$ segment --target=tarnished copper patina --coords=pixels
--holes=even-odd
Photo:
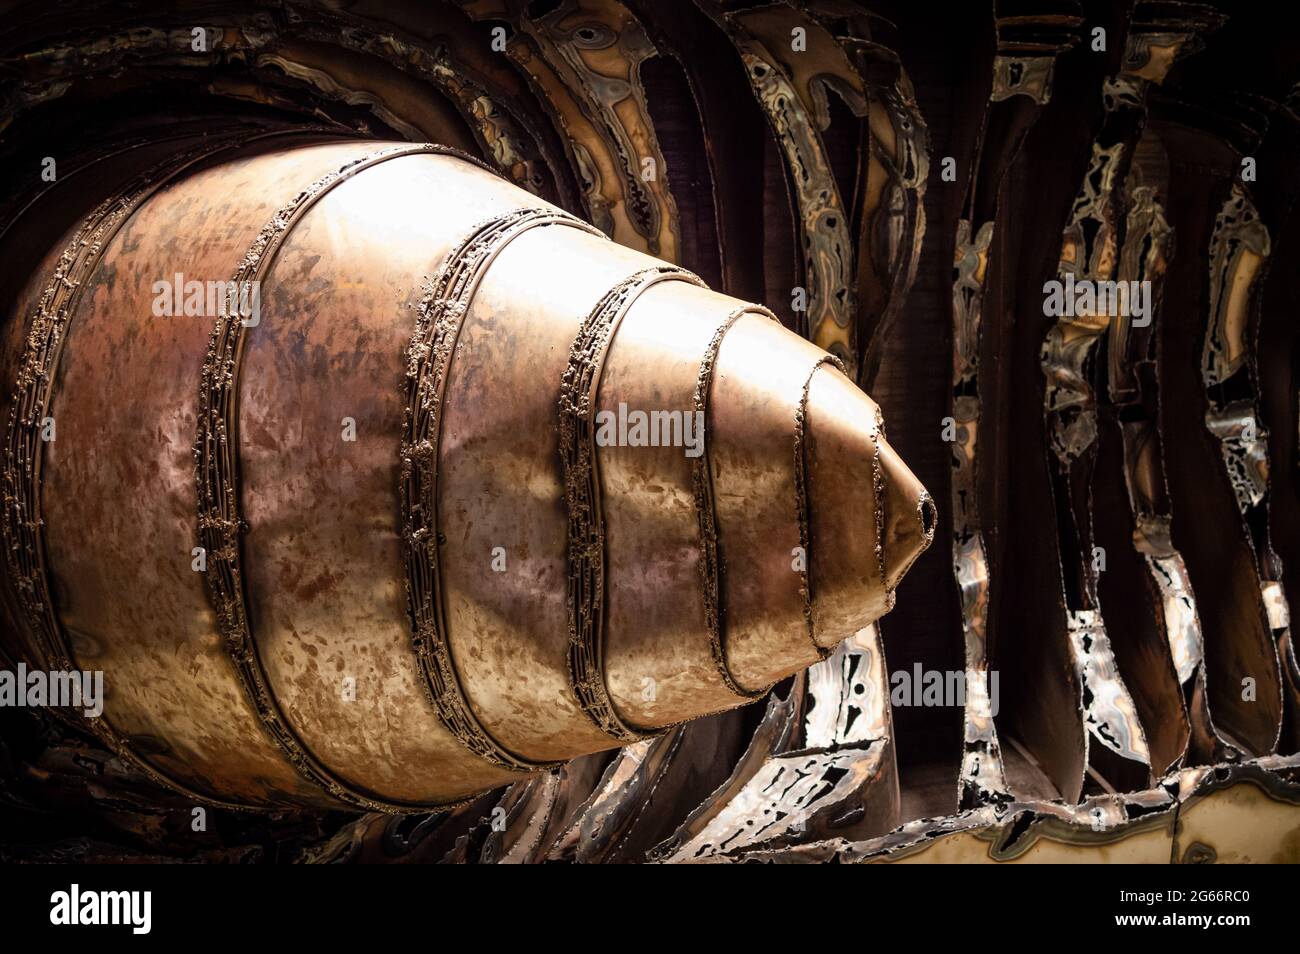
[[[399,812],[449,804],[581,755],[651,737],[689,719],[741,705],[821,658],[891,608],[893,587],[934,531],[930,498],[886,443],[879,409],[843,373],[840,361],[782,327],[764,308],[713,292],[689,272],[613,243],[594,229],[446,148],[250,130],[151,151],[33,275],[7,344],[9,418],[4,531],[22,635],[10,649],[37,667],[101,668],[111,675],[99,735],[162,781],[202,799],[254,807],[293,803]],[[170,290],[191,281],[258,290],[252,311],[224,293],[218,310]],[[57,422],[57,441],[40,436],[48,417]]]

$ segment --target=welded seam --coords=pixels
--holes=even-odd
[[[609,697],[604,668],[605,583],[605,534],[595,442],[595,403],[606,356],[621,320],[641,293],[661,281],[685,281],[705,288],[700,278],[683,269],[665,264],[642,269],[623,279],[601,298],[583,322],[574,341],[561,385],[558,409],[560,448],[568,522],[568,572],[566,601],[569,612],[569,648],[567,659],[571,687],[583,711],[601,731],[623,742],[633,742],[664,731],[637,729],[622,721]]]
[[[473,712],[459,678],[450,647],[439,548],[443,540],[438,523],[438,463],[446,388],[452,359],[468,307],[487,269],[508,243],[533,227],[556,225],[574,227],[604,238],[595,228],[557,209],[523,208],[479,222],[445,260],[421,302],[416,325],[407,354],[407,405],[405,410],[399,489],[402,509],[406,593],[414,647],[427,693],[441,723],[467,750],[489,762],[508,769],[531,772],[563,763],[531,761],[515,754],[491,736]]]
[[[51,583],[45,550],[41,490],[44,442],[40,436],[54,394],[67,328],[81,300],[83,289],[93,276],[109,245],[136,210],[166,183],[192,165],[218,153],[240,147],[250,141],[283,132],[277,130],[201,144],[169,158],[136,177],[104,201],[84,219],[61,256],[36,308],[17,376],[7,435],[4,469],[4,532],[7,564],[18,600],[47,667],[65,672],[80,669],[51,595]],[[200,803],[235,810],[261,810],[257,807],[233,803],[200,793],[148,763],[111,724],[105,715],[81,720],[65,718],[58,709],[50,709],[67,724],[90,731],[115,754],[158,785]]]
[[[211,334],[200,383],[195,448],[198,513],[198,542],[211,562],[205,575],[210,600],[239,681],[271,740],[305,780],[342,802],[374,812],[423,812],[451,806],[396,802],[362,790],[341,779],[314,756],[289,723],[270,685],[247,619],[240,540],[247,527],[240,506],[238,403],[242,352],[245,339],[243,318],[236,312],[219,316]],[[437,144],[386,147],[349,161],[310,184],[276,212],[258,234],[236,268],[230,287],[240,290],[266,274],[289,232],[315,203],[335,187],[364,170],[391,159],[418,154],[461,155]]]
[[[724,570],[718,557],[719,533],[716,518],[715,495],[707,436],[710,432],[709,419],[713,374],[719,349],[725,335],[741,316],[752,314],[779,321],[770,310],[756,305],[745,305],[732,311],[714,333],[702,357],[693,397],[694,410],[705,422],[703,452],[693,460],[692,487],[700,535],[702,554],[700,569],[703,584],[704,604],[712,655],[717,670],[727,688],[737,696],[747,699],[758,698],[770,690],[771,685],[755,690],[744,689],[736,680],[727,661],[723,637],[725,609],[722,605],[724,588]]]
[[[886,571],[884,546],[885,524],[884,501],[886,489],[886,482],[881,455],[881,445],[885,439],[883,414],[877,405],[875,409],[875,432],[872,438],[873,517],[875,528],[875,541],[874,548],[881,585],[886,595],[885,613],[892,610],[895,604],[895,594],[889,583]]]
[[[802,386],[800,399],[795,414],[795,426],[793,452],[793,464],[795,480],[796,513],[799,535],[799,545],[802,558],[800,562],[800,593],[803,603],[803,613],[808,638],[817,652],[818,658],[824,660],[830,656],[834,649],[822,646],[816,641],[811,578],[809,572],[811,557],[809,506],[807,490],[807,443],[805,429],[809,390],[813,375],[824,365],[831,365],[847,375],[847,370],[843,361],[834,355],[828,354],[818,359],[811,368]]]

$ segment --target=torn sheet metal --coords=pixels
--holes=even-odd
[[[989,599],[988,564],[978,510],[976,472],[976,444],[979,428],[978,367],[982,297],[994,222],[986,222],[972,238],[969,221],[959,221],[954,255],[956,275],[953,292],[953,413],[955,434],[952,479],[953,565],[961,596],[966,684],[964,751],[959,779],[959,805],[968,806],[1009,797],[997,735],[989,702],[987,626]]]
[[[1067,597],[1067,630],[1071,653],[1082,687],[1081,707],[1090,735],[1122,757],[1150,766],[1150,754],[1135,704],[1119,670],[1100,609],[1090,486],[1096,464],[1098,429],[1096,393],[1091,380],[1093,352],[1111,327],[1125,320],[1115,300],[1077,313],[1073,306],[1057,317],[1045,336],[1040,358],[1045,379],[1044,415],[1053,454],[1053,491],[1059,508],[1064,508],[1073,522],[1072,540],[1062,539],[1059,550]],[[1092,156],[1062,238],[1058,278],[1068,289],[1076,282],[1092,285],[1113,281],[1120,259],[1118,230],[1119,172],[1130,143],[1127,137],[1103,147],[1101,137],[1092,144]],[[1115,126],[1127,126],[1130,118],[1110,113],[1101,136],[1115,135]]]
[[[1014,96],[1026,96],[1039,105],[1046,105],[1051,96],[1056,56],[1022,56],[1000,55],[993,62],[993,86],[989,101],[997,102],[1009,99]]]
[[[1202,376],[1209,400],[1205,425],[1220,445],[1227,473],[1243,517],[1265,500],[1268,486],[1267,433],[1258,419],[1254,382],[1249,363],[1254,341],[1251,331],[1253,287],[1265,268],[1271,251],[1269,234],[1243,187],[1236,183],[1217,215],[1211,241],[1209,317],[1202,357]],[[1227,395],[1246,393],[1234,399]]]
[[[887,694],[888,676],[877,628],[874,624],[842,643],[830,657],[809,669],[807,674],[810,703],[804,725],[804,746],[812,749],[864,743],[891,736],[889,699]]]
[[[814,117],[804,108],[800,95],[779,62],[764,44],[747,31],[739,17],[726,13],[715,0],[697,0],[698,5],[729,34],[739,53],[755,96],[766,114],[779,143],[788,168],[802,241],[807,298],[804,330],[808,338],[844,362],[852,378],[857,359],[853,320],[856,315],[854,244],[850,237],[848,215]]]
[[[1076,806],[1054,801],[1017,801],[1001,806],[984,806],[941,818],[922,818],[907,823],[884,836],[863,841],[835,838],[783,848],[766,848],[707,859],[713,861],[785,864],[911,862],[930,863],[1049,862],[1131,862],[1164,864],[1211,861],[1219,855],[1208,842],[1222,842],[1225,855],[1247,854],[1238,860],[1299,862],[1300,849],[1285,839],[1279,843],[1276,832],[1300,826],[1300,756],[1270,756],[1248,762],[1183,769],[1164,778],[1153,788],[1132,793],[1090,797]],[[1198,822],[1193,838],[1184,822],[1207,812],[1220,816],[1214,821]]]
[[[800,721],[803,714],[807,673],[799,673],[782,694],[779,688],[769,694],[763,716],[753,733],[745,750],[727,778],[710,796],[693,809],[676,831],[648,853],[649,860],[663,860],[676,856],[686,844],[695,841],[746,788],[769,761],[794,749],[799,739]]]
[[[671,262],[679,261],[681,248],[677,210],[669,184],[669,171],[656,136],[640,75],[641,63],[658,54],[638,20],[622,5],[611,0],[568,0],[539,18],[523,17],[518,22],[537,42],[554,69],[569,78],[571,88],[583,98],[618,157],[632,225],[644,237],[648,253]]]
[[[1083,708],[1090,735],[1122,757],[1150,765],[1150,756],[1145,735],[1132,699],[1120,676],[1108,635],[1097,610],[1069,611],[1068,630],[1072,654],[1079,671],[1084,692]]]
[[[463,5],[472,18],[509,21],[515,29],[505,49],[547,104],[565,142],[590,220],[613,240],[672,262],[680,255],[676,207],[668,188],[666,166],[651,124],[639,75],[640,63],[656,52],[637,20],[622,5],[604,0],[569,0],[536,21],[517,0],[474,0]]]
[[[929,174],[929,133],[900,63],[900,78],[892,88],[873,88],[860,156],[858,191],[861,220],[857,258],[861,339],[857,345],[862,356],[857,380],[868,385],[876,378],[889,335],[904,307],[917,274],[926,227],[924,202]]]
[[[1184,562],[1170,540],[1169,518],[1162,515],[1143,514],[1138,516],[1138,529],[1135,534],[1135,547],[1146,557],[1151,575],[1160,593],[1165,626],[1175,671],[1181,684],[1185,684],[1197,674],[1204,660],[1203,643],[1194,595]]]
[[[1258,414],[1260,386],[1256,350],[1258,331],[1258,281],[1266,271],[1272,249],[1269,233],[1244,186],[1235,182],[1216,218],[1210,242],[1210,281],[1209,314],[1202,356],[1202,377],[1207,393],[1206,428],[1219,444],[1226,472],[1235,494],[1243,528],[1253,552],[1260,591],[1260,604],[1277,649],[1279,665],[1286,669],[1282,684],[1287,711],[1300,711],[1300,673],[1292,650],[1289,606],[1281,582],[1284,569],[1270,538],[1268,514],[1269,477],[1268,434]]]
[[[1149,88],[1163,79],[1163,70],[1151,70],[1152,26],[1144,17],[1155,9],[1146,7],[1136,13],[1120,70],[1103,84],[1105,119],[1063,237],[1058,279],[1070,288],[1077,282],[1138,292],[1139,309],[1126,297],[1093,307],[1059,316],[1045,338],[1041,361],[1047,384],[1044,411],[1054,456],[1053,489],[1059,506],[1072,520],[1072,533],[1062,540],[1061,553],[1072,655],[1080,671],[1085,719],[1091,735],[1114,752],[1156,771],[1183,758],[1186,746],[1180,740],[1161,754],[1162,767],[1154,767],[1135,699],[1116,662],[1100,605],[1100,575],[1104,568],[1104,550],[1097,549],[1093,499],[1101,427],[1119,427],[1136,549],[1143,555],[1163,609],[1165,635],[1180,683],[1186,685],[1201,658],[1199,622],[1185,567],[1169,541],[1167,504],[1158,434],[1153,426],[1155,395],[1143,369],[1149,362],[1156,301],[1172,236],[1154,186],[1140,184],[1144,144],[1141,135]],[[1132,673],[1142,693],[1151,693],[1150,673]],[[1148,718],[1186,718],[1185,712],[1148,712]],[[1192,42],[1171,45],[1171,57],[1196,48]],[[1096,367],[1094,356],[1105,343],[1108,367]],[[1099,417],[1099,392],[1108,409],[1104,423]],[[1117,415],[1109,405],[1126,408]],[[1100,382],[1107,373],[1109,389]]]
[[[1205,758],[1224,759],[1233,748],[1216,733],[1209,709],[1204,656],[1204,637],[1192,584],[1183,556],[1172,543],[1172,516],[1160,433],[1157,427],[1159,398],[1153,360],[1165,280],[1174,234],[1167,220],[1160,192],[1167,178],[1167,157],[1150,133],[1137,143],[1133,168],[1125,184],[1125,199],[1128,207],[1125,236],[1119,264],[1119,281],[1150,281],[1151,322],[1145,329],[1134,328],[1131,322],[1119,322],[1112,328],[1108,365],[1109,397],[1119,411],[1125,485],[1134,523],[1133,544],[1142,556],[1157,596],[1157,607],[1177,679],[1181,688],[1190,733],[1181,758],[1193,747]],[[1130,38],[1130,48],[1139,40]]]
[[[846,747],[827,752],[797,751],[768,760],[738,795],[696,835],[663,860],[668,863],[720,860],[760,848],[782,847],[813,839],[823,838],[863,821],[865,791],[879,774],[887,745],[886,740],[875,740],[865,745]]]

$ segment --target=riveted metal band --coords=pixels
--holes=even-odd
[[[510,752],[489,734],[474,714],[459,679],[449,646],[440,563],[441,535],[438,524],[438,459],[445,394],[451,362],[466,312],[479,283],[495,259],[510,241],[532,228],[559,225],[605,237],[592,226],[556,209],[525,208],[512,211],[477,224],[447,257],[422,300],[407,357],[407,403],[402,444],[400,486],[408,604],[414,647],[429,696],[442,725],[470,752],[498,766],[523,771],[534,771],[561,763],[530,761]]]
[[[568,662],[571,686],[582,709],[601,730],[620,741],[633,742],[658,733],[629,727],[618,715],[609,696],[604,672],[605,540],[594,424],[596,398],[607,351],[624,315],[642,292],[660,281],[685,281],[704,287],[698,276],[676,266],[660,265],[637,271],[612,287],[585,318],[573,344],[562,381],[559,405],[560,451],[568,516],[568,574],[567,597],[570,632]]]

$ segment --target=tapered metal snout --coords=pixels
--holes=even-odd
[[[105,712],[87,726],[145,772],[197,798],[240,805],[315,804],[404,812],[446,804],[584,753],[626,744],[682,721],[746,703],[889,611],[896,583],[933,536],[934,505],[885,439],[879,409],[823,352],[781,326],[767,310],[711,291],[689,273],[614,244],[588,226],[444,149],[265,132],[143,152],[105,162],[97,186],[105,203],[75,215],[32,278],[5,330],[7,608],[21,634],[9,648],[31,665],[104,670]],[[190,281],[257,288],[257,314],[159,311],[158,301],[187,302]],[[57,416],[58,442],[39,440],[42,421]]]

